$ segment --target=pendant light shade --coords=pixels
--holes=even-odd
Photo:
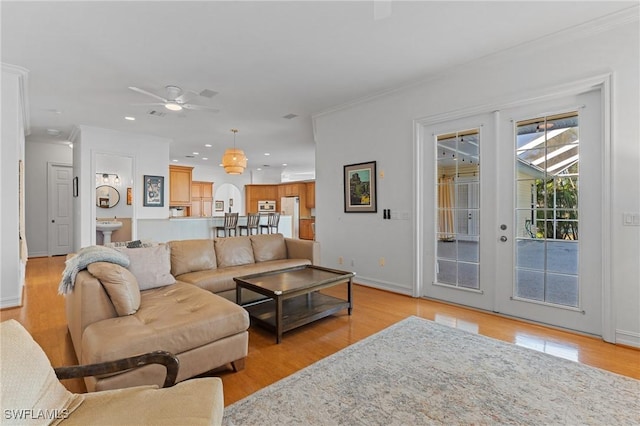
[[[234,147],[226,150],[223,156],[222,160],[222,164],[227,174],[237,175],[242,174],[247,165],[247,159],[244,153],[241,149],[237,149],[235,145],[235,136],[238,131],[237,129],[230,129],[234,134]]]

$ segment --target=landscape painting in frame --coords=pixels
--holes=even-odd
[[[377,209],[376,184],[376,161],[347,165],[344,166],[344,211],[348,213],[353,212],[371,212],[375,213]]]
[[[150,207],[164,207],[164,176],[156,176],[144,175],[144,188],[143,205]]]

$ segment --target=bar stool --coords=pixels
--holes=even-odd
[[[260,233],[258,228],[260,219],[260,214],[256,213],[249,213],[247,217],[247,221],[246,225],[239,225],[239,234],[242,235],[243,229],[247,231],[247,235],[253,235],[252,229],[253,231],[255,228],[256,234]]]
[[[275,233],[277,233],[278,229],[278,225],[280,216],[280,213],[268,213],[268,217],[267,224],[261,224],[260,227],[260,234],[262,234],[264,229],[266,229],[268,234]]]
[[[237,226],[238,218],[238,213],[225,213],[224,220],[224,225],[220,226],[215,226],[215,236],[218,237],[220,231],[223,231],[223,237],[231,236],[231,232],[233,229],[234,236],[238,236],[238,230]]]

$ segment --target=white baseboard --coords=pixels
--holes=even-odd
[[[21,305],[21,298],[19,297],[14,297],[10,298],[0,298],[0,309],[18,307],[22,306]]]
[[[28,256],[31,257],[47,257],[48,255],[49,254],[45,251],[43,252],[29,252]]]
[[[354,283],[360,284],[371,287],[396,293],[412,296],[412,289],[410,288],[403,287],[395,283],[372,279],[360,275],[356,275],[354,279]]]
[[[640,333],[622,330],[617,329],[615,333],[616,337],[615,343],[640,348]]]

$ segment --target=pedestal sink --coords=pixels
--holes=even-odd
[[[98,221],[96,224],[96,229],[101,232],[102,232],[103,236],[103,244],[110,243],[111,241],[111,236],[112,232],[121,228],[123,224],[118,221]]]

